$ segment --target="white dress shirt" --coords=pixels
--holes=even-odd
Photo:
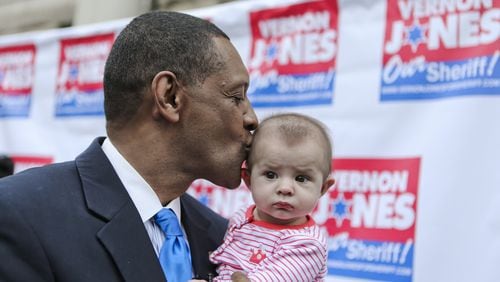
[[[165,235],[158,225],[154,221],[153,216],[163,208],[158,197],[151,187],[143,178],[128,162],[117,150],[107,137],[102,144],[102,149],[109,160],[118,176],[128,193],[139,213],[157,256],[158,256],[162,245],[165,239]],[[180,198],[175,198],[164,208],[171,208],[177,216],[180,225],[184,234],[184,238],[187,238],[183,227],[181,223],[181,217]]]

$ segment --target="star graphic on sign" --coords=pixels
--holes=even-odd
[[[277,44],[273,42],[274,43],[269,44],[266,51],[266,60],[270,62],[271,62],[276,58],[278,50],[278,48]]]
[[[405,28],[405,45],[410,45],[411,48],[414,53],[417,51],[419,44],[423,43],[422,44],[427,42],[427,38],[425,34],[428,29],[428,25],[420,24],[418,20],[419,19],[415,19],[411,26]]]
[[[69,77],[70,81],[76,81],[78,77],[79,72],[78,65],[74,64],[71,64],[70,66],[69,73]]]
[[[340,227],[345,219],[350,219],[351,214],[349,210],[352,205],[352,201],[348,200],[346,200],[343,194],[344,193],[339,193],[339,194],[336,199],[333,200],[332,205],[331,203],[333,217],[335,220],[337,227]]]

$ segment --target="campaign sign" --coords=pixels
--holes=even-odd
[[[415,227],[417,210],[418,187],[420,158],[406,158],[404,159],[341,159],[335,160],[334,176],[336,183],[329,193],[329,211],[330,215],[325,224],[329,234],[329,247],[328,264],[329,274],[348,277],[384,281],[411,281],[413,273],[413,264],[415,240]]]
[[[9,157],[13,160],[14,166],[14,173],[17,173],[24,170],[35,167],[38,167],[53,163],[53,158],[48,156],[39,156],[17,155],[13,155]]]
[[[36,50],[35,44],[15,46],[4,47],[0,48],[0,118],[15,117],[27,117],[29,116],[34,77]]]
[[[328,104],[332,103],[337,49],[337,40],[338,14],[337,1],[317,1],[251,12],[250,16],[252,36],[251,56],[248,65],[250,76],[250,85],[248,91],[249,98],[254,107],[281,107]]]
[[[381,84],[381,101],[402,100],[428,99],[467,95],[500,95],[500,0],[466,0],[426,1],[388,0]]]
[[[62,116],[103,115],[104,111],[103,104],[104,99],[102,83],[105,63],[112,46],[114,39],[114,33],[93,36],[60,40],[60,60],[58,68],[55,116]]]

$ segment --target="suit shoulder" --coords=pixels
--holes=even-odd
[[[30,195],[41,195],[46,194],[48,197],[54,189],[68,189],[62,187],[68,187],[79,183],[79,179],[75,164],[73,161],[68,162],[52,164],[41,167],[31,168],[7,177],[0,179],[0,198],[6,198],[6,197],[14,199],[20,197],[26,199],[26,197],[30,198]]]

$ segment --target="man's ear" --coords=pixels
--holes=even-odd
[[[323,195],[335,184],[335,180],[330,174],[324,182],[321,188],[321,195]]]
[[[249,190],[251,186],[251,175],[249,169],[245,167],[246,168],[241,168],[241,177],[244,181]]]
[[[169,71],[161,71],[155,75],[152,81],[151,86],[154,101],[153,110],[153,115],[155,119],[163,118],[173,123],[179,121],[179,112],[180,104],[179,98],[180,90],[178,82],[175,74]]]

